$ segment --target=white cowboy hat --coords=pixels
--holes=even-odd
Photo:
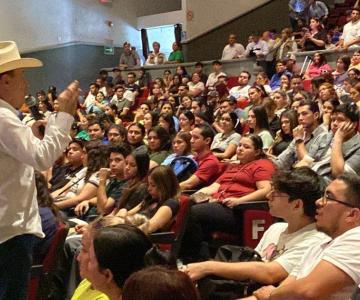
[[[16,43],[12,41],[0,41],[0,74],[9,71],[21,68],[27,68],[40,67],[44,64],[40,60],[32,58],[21,58]]]

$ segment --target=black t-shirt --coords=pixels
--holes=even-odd
[[[176,199],[168,199],[160,206],[159,207],[157,202],[154,202],[150,204],[145,208],[139,212],[140,214],[144,215],[149,218],[149,219],[153,217],[160,207],[165,206],[169,207],[171,209],[172,213],[172,217],[174,217],[177,213],[179,209],[180,205],[179,201]]]
[[[135,83],[133,84],[126,84],[125,87],[126,89],[132,91],[130,92],[135,92],[135,91],[139,92],[140,91],[140,87],[136,84]]]
[[[308,39],[304,41],[304,50],[307,51],[323,50],[325,49],[325,45],[321,47],[317,46],[315,43]],[[312,37],[318,40],[322,40],[322,41],[326,42],[327,36],[327,34],[325,30],[323,30],[318,32]]]
[[[116,178],[111,178],[109,182],[106,186],[106,194],[108,198],[110,197],[114,199],[120,199],[123,189],[126,183],[126,180],[120,180]]]
[[[78,166],[80,167],[74,168],[68,164],[60,166],[53,166],[52,175],[52,177],[49,182],[51,185],[50,192],[56,191],[57,190],[65,186],[76,174],[78,172],[84,167],[82,166]]]

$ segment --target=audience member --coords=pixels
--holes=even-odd
[[[312,61],[304,76],[307,79],[312,79],[319,76],[323,75],[327,73],[331,73],[333,71],[332,70],[331,66],[327,64],[326,59],[324,54],[319,52],[316,52],[313,56]]]
[[[250,132],[255,134],[259,136],[260,137],[262,141],[263,149],[265,151],[270,147],[273,142],[273,138],[269,130],[269,126],[267,113],[265,107],[261,105],[262,106],[256,106],[249,110],[248,119],[247,118],[247,123],[250,129]]]
[[[327,7],[325,3],[322,1],[313,0],[309,0],[308,15],[309,18],[317,18],[322,20],[326,20],[328,16],[329,12]]]
[[[309,29],[305,27],[304,35],[300,43],[301,44],[304,51],[310,51],[323,50],[325,49],[326,37],[326,32],[323,28],[323,26],[318,18],[311,17],[310,22]]]
[[[217,82],[219,77],[222,76],[226,76],[226,74],[225,73],[221,71],[222,65],[223,64],[219,61],[214,61],[212,64],[213,72],[209,74],[206,84],[206,87],[209,89],[214,89],[214,87]]]
[[[153,51],[149,53],[148,57],[145,63],[145,65],[158,65],[159,63],[158,59],[160,55],[161,56],[163,57],[162,62],[163,63],[164,63],[166,62],[166,58],[164,54],[160,52],[160,43],[155,41],[152,43]]]
[[[360,257],[358,252],[360,216],[359,212],[360,186],[360,178],[356,175],[345,174],[332,181],[328,186],[323,196],[316,203],[317,207],[316,216],[316,228],[320,231],[326,233],[329,237],[327,241],[310,247],[303,257],[302,261],[292,272],[289,277],[282,282],[278,288],[271,286],[264,287],[254,293],[255,297],[248,299],[258,299],[262,300],[269,299],[302,299],[306,298],[319,299],[349,299],[354,292],[360,281],[357,264],[356,263]]]
[[[261,256],[262,262],[226,262],[210,261],[188,264],[185,269],[185,271],[193,281],[198,280],[206,276],[214,275],[223,278],[235,280],[252,280],[262,284],[277,284],[286,278],[297,266],[301,260],[303,255],[310,247],[318,244],[327,239],[326,235],[318,232],[315,227],[316,201],[320,198],[324,191],[325,186],[320,176],[308,168],[301,168],[292,172],[279,170],[274,173],[273,177],[273,186],[271,190],[267,195],[267,199],[269,204],[269,211],[272,216],[283,219],[286,222],[275,223],[266,231],[255,249]],[[244,295],[237,295],[240,297]]]
[[[276,90],[276,89],[280,88],[281,82],[281,77],[282,75],[286,75],[290,76],[292,75],[286,68],[286,64],[282,61],[277,61],[276,64],[276,72],[272,77],[269,84],[272,90]]]
[[[140,66],[141,62],[139,56],[135,50],[133,49],[132,48],[130,43],[128,42],[124,42],[123,47],[123,51],[120,57],[119,66],[119,67],[126,68],[130,67],[129,68],[137,66]]]
[[[188,179],[180,183],[181,190],[188,190],[198,188],[204,186],[210,185],[219,176],[221,171],[219,162],[215,155],[211,152],[210,148],[214,137],[214,133],[211,127],[205,125],[194,127],[191,133],[191,145],[192,151],[196,152],[195,160],[198,164],[198,170]]]
[[[137,272],[130,276],[125,283],[122,296],[122,300],[142,300],[146,298],[148,300],[160,300],[165,298],[175,300],[201,300],[197,290],[188,277],[180,271],[167,269],[163,267],[155,266]]]
[[[224,47],[222,54],[221,60],[230,60],[240,58],[244,55],[245,50],[242,44],[236,42],[236,35],[234,34],[230,34],[228,40],[229,43]]]
[[[359,7],[355,8],[355,7],[352,9],[350,21],[346,24],[345,25],[343,29],[343,32],[337,45],[338,48],[348,49],[349,48],[353,48],[360,45],[360,21],[359,23],[360,17],[360,9]]]
[[[172,50],[173,50],[170,54],[168,59],[169,60],[164,63],[171,64],[183,63],[184,62],[184,58],[183,54],[181,50],[180,44],[177,42],[173,42],[172,46]]]

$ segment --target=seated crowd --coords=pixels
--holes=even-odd
[[[179,295],[176,299],[201,299],[191,280],[198,281],[199,291],[205,279],[213,276],[236,281],[252,280],[263,286],[250,294],[237,295],[257,299],[349,299],[360,283],[360,176],[360,136],[359,132],[360,82],[360,52],[356,51],[352,56],[339,56],[334,71],[327,63],[324,54],[316,52],[308,69],[303,73],[290,53],[297,47],[289,30],[285,28],[276,42],[267,31],[261,36],[254,35],[246,48],[236,43],[236,36],[231,35],[221,59],[256,56],[264,70],[254,75],[243,69],[239,74],[238,85],[230,87],[220,61],[214,61],[212,74],[204,74],[201,63],[197,63],[190,77],[183,66],[177,66],[175,75],[166,69],[163,77],[152,81],[142,68],[138,74],[129,71],[124,81],[119,68],[114,69],[113,76],[102,70],[95,82],[90,84],[88,94],[79,99],[76,118],[71,131],[72,139],[66,151],[48,171],[36,175],[39,203],[45,239],[36,245],[36,260],[41,261],[45,256],[58,222],[65,222],[74,228],[66,239],[62,262],[55,272],[60,279],[54,299],[64,299],[66,294],[75,299],[146,299],[160,299],[166,293]],[[209,246],[212,242],[214,232],[233,234],[241,233],[242,219],[239,208],[245,203],[268,200],[270,215],[283,220],[269,227],[255,249],[262,261],[240,262],[214,261]],[[182,194],[190,194],[192,204],[181,241],[179,259],[187,264],[180,268],[183,273],[160,267],[145,268],[149,252],[152,248],[151,234],[171,230],[182,204]],[[47,93],[39,91],[36,98],[29,96],[21,110],[22,121],[30,126],[37,120],[57,113],[56,87],[51,87]],[[319,19],[309,18],[310,28],[300,43],[305,50],[311,44],[318,51],[326,45],[313,37],[320,28]],[[128,43],[122,65],[139,64],[139,59]],[[154,51],[146,64],[154,64],[167,60],[160,52],[160,43],[154,43]],[[178,45],[174,43],[172,56],[166,61],[177,63],[183,60]],[[358,22],[360,14],[355,8],[350,22]],[[340,37],[339,46],[347,48],[353,45]],[[311,80],[311,89],[303,87],[306,79]],[[77,264],[81,281],[77,280],[76,269],[70,267]],[[268,50],[271,43],[275,51]],[[144,97],[147,88],[151,93]]]

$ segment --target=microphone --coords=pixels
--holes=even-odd
[[[27,95],[25,98],[25,103],[28,107],[32,116],[33,116],[34,120],[39,121],[37,120],[42,120],[44,119],[44,115],[39,111],[36,98],[30,95]],[[45,134],[45,126],[41,125],[39,128],[40,133],[43,135]]]

